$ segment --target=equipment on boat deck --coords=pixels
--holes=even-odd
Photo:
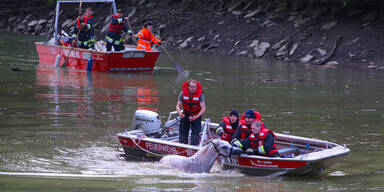
[[[155,112],[147,110],[136,110],[133,116],[133,128],[136,130],[143,130],[144,135],[150,136],[161,135],[162,128],[161,127],[161,121],[159,115]]]

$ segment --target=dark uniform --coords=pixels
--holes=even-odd
[[[124,50],[123,39],[122,41],[121,35],[122,31],[131,33],[126,24],[126,20],[125,22],[124,18],[120,17],[116,14],[117,15],[112,15],[111,21],[109,27],[108,32],[106,36],[107,46],[106,44],[107,51],[110,51],[113,45],[115,51],[119,51]]]
[[[91,17],[81,16],[83,17],[78,18],[74,29],[72,33],[72,38],[76,39],[77,37],[78,43],[78,47],[81,48],[87,49],[92,48],[94,48],[93,41],[92,41],[94,33],[93,31],[93,27],[94,21],[91,15]],[[84,26],[80,26],[83,24],[84,24]],[[79,30],[80,28],[80,32]],[[77,36],[78,34],[78,38]]]

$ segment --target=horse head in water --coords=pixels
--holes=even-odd
[[[192,173],[208,173],[212,167],[215,160],[220,155],[227,157],[233,155],[240,155],[242,151],[240,148],[235,147],[231,145],[227,142],[219,139],[215,139],[213,140],[209,140],[197,153],[190,157],[186,157],[177,155],[168,155],[162,158],[160,161],[161,164],[167,165],[177,169]]]

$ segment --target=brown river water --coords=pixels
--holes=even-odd
[[[169,50],[175,60],[189,72],[189,77],[182,77],[178,75],[172,63],[165,54],[161,55],[152,73],[89,73],[63,69],[40,67],[33,42],[45,38],[0,32],[0,191],[218,191],[384,191],[384,76],[382,71],[365,70],[350,68],[327,68],[294,63],[274,62],[237,57],[206,54],[191,51]],[[138,109],[150,109],[160,114],[164,122],[169,112],[175,110],[177,96],[181,89],[181,84],[190,77],[202,83],[206,97],[207,111],[204,117],[216,122],[231,109],[237,109],[242,112],[249,108],[257,109],[262,115],[264,123],[276,132],[321,139],[344,145],[351,149],[351,153],[341,161],[317,176],[305,177],[257,177],[244,175],[234,170],[223,170],[216,163],[209,174],[188,174],[162,166],[155,162],[128,161],[120,157],[121,152],[116,151],[117,141],[116,134],[130,128],[133,112]],[[22,71],[11,71],[16,67]]]

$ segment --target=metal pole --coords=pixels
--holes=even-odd
[[[60,4],[60,0],[57,1],[56,10],[55,25],[55,30],[54,34],[55,42],[53,43],[56,43],[58,39],[58,26],[59,16]]]

